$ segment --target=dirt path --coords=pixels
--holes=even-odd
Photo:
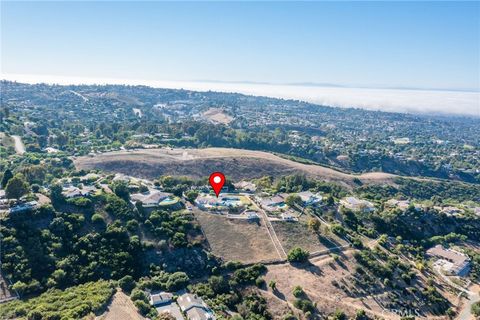
[[[16,152],[16,153],[21,155],[25,153],[25,147],[20,137],[16,135],[12,135],[11,137],[13,138],[15,145],[14,144]]]
[[[457,318],[457,320],[473,320],[475,319],[472,313],[471,312],[471,308],[473,304],[480,301],[480,287],[478,286],[473,286],[470,290],[467,298]]]
[[[112,300],[105,313],[95,318],[95,320],[116,320],[120,319],[125,320],[146,320],[138,313],[137,309],[131,300],[126,294],[121,291],[117,291],[112,299]]]
[[[279,255],[280,259],[287,259],[287,255],[279,239],[278,238],[272,225],[268,218],[267,214],[265,212],[255,201],[252,197],[249,197],[251,202],[260,213],[261,215],[262,220],[263,220],[273,244],[274,244],[276,250]]]

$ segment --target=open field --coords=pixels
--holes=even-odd
[[[326,255],[310,259],[309,263],[297,265],[286,263],[268,265],[266,274],[264,278],[268,284],[272,280],[276,282],[276,289],[275,293],[268,287],[268,293],[263,292],[264,297],[272,294],[290,305],[296,300],[292,293],[294,287],[300,285],[305,293],[307,298],[317,305],[322,314],[330,314],[339,309],[344,311],[348,316],[353,316],[358,309],[363,309],[372,317],[380,317],[384,319],[401,319],[395,312],[396,309],[389,309],[388,304],[391,300],[387,295],[392,291],[387,288],[380,288],[376,293],[351,295],[345,292],[355,292],[354,287],[363,292],[361,287],[356,287],[351,280],[356,277],[356,264],[353,255],[356,249],[350,249],[339,253],[340,259],[337,263],[331,256]],[[458,304],[457,295],[451,292],[447,286],[439,285],[435,288],[456,307]],[[443,320],[447,318],[443,316],[436,316],[428,312],[421,303],[418,310],[422,319],[426,316],[430,319]],[[428,278],[424,275],[419,274],[417,279],[419,288],[426,288]],[[437,283],[443,283],[436,279]]]
[[[210,108],[205,113],[204,111],[203,116],[214,122],[219,123],[226,124],[230,123],[233,119],[233,117],[225,113],[222,109],[216,108]]]
[[[321,233],[317,234],[310,230],[304,222],[272,221],[272,224],[276,234],[286,252],[295,247],[300,247],[312,253],[323,250],[340,246],[346,245],[346,242],[333,235],[329,236],[323,235]]]
[[[208,148],[204,149],[150,149],[130,151],[117,151],[100,154],[92,157],[88,156],[75,158],[74,163],[78,169],[101,169],[108,172],[118,172],[149,179],[156,178],[162,175],[182,175],[197,178],[208,176],[215,171],[221,171],[234,180],[256,178],[267,175],[276,177],[296,173],[301,173],[328,181],[338,182],[346,186],[354,186],[353,178],[358,178],[364,183],[392,183],[395,175],[375,172],[358,175],[348,174],[317,165],[302,164],[265,152],[240,149],[218,148]]]
[[[209,244],[213,253],[227,261],[232,260],[248,263],[279,259],[277,254],[265,227],[261,221],[257,222],[250,222],[245,220],[235,219],[229,219],[225,217],[196,210],[195,215],[206,235]]]
[[[357,309],[365,309],[370,316],[378,316],[387,319],[399,319],[400,317],[386,312],[378,305],[373,297],[365,297],[361,299],[348,297],[343,291],[332,284],[334,280],[341,283],[344,278],[353,273],[354,267],[352,252],[344,252],[344,256],[342,266],[334,263],[332,258],[325,256],[314,261],[309,265],[298,268],[290,264],[286,264],[272,265],[268,266],[268,271],[265,277],[267,283],[272,280],[276,281],[277,290],[274,295],[285,301],[292,303],[295,299],[292,293],[295,286],[300,285],[303,289],[307,296],[312,302],[317,304],[319,310],[323,313],[329,314],[338,309],[344,310],[348,314],[353,315]]]
[[[113,297],[111,302],[103,314],[95,318],[95,320],[115,320],[119,319],[126,320],[142,320],[146,319],[138,313],[137,309],[131,300],[126,294],[121,291],[117,291]]]

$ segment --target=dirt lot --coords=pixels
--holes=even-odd
[[[233,119],[233,117],[223,112],[223,110],[218,108],[210,108],[205,113],[204,111],[203,116],[214,122],[224,124],[229,124]]]
[[[275,221],[271,222],[280,241],[286,252],[295,247],[300,247],[307,250],[312,253],[322,250],[339,246],[346,245],[347,243],[337,237],[317,234],[308,229],[307,225],[302,221],[297,222]]]
[[[308,297],[313,303],[317,303],[318,309],[324,314],[328,314],[334,312],[338,309],[344,310],[348,314],[354,315],[356,309],[364,308],[371,316],[378,316],[388,319],[399,319],[399,317],[391,314],[385,313],[372,297],[364,297],[363,300],[348,297],[341,289],[337,288],[332,284],[332,279],[341,282],[341,279],[348,275],[353,271],[354,265],[352,262],[353,258],[350,252],[346,252],[342,259],[343,265],[341,266],[333,262],[333,259],[327,256],[317,259],[308,266],[296,267],[289,264],[274,265],[268,266],[268,271],[265,277],[267,283],[271,280],[276,281],[277,291],[272,293],[270,287],[268,290],[277,297],[292,304],[295,299],[292,293],[294,287],[300,285],[303,289]]]
[[[105,313],[95,318],[95,320],[116,320],[120,319],[125,320],[142,320],[146,319],[138,313],[137,309],[129,297],[121,291],[118,291],[114,296],[112,300]]]
[[[195,215],[206,235],[209,244],[213,253],[227,261],[232,260],[248,263],[270,260],[279,258],[268,234],[265,226],[260,222],[249,222],[245,220],[235,219],[230,219],[217,215],[204,212],[196,211]]]
[[[204,149],[150,149],[130,151],[119,151],[104,153],[93,157],[87,156],[78,158],[73,161],[78,169],[101,169],[108,172],[117,172],[149,179],[156,178],[162,175],[182,175],[197,178],[202,178],[214,171],[221,171],[235,180],[255,178],[267,175],[280,176],[295,173],[301,173],[328,181],[335,181],[348,186],[354,186],[353,180],[356,176],[364,183],[391,183],[395,175],[383,173],[368,173],[360,175],[351,175],[321,166],[303,164],[282,158],[272,154],[264,152],[239,149],[217,148],[208,148]]]

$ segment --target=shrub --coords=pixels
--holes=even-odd
[[[128,275],[118,280],[118,283],[121,289],[126,292],[129,292],[134,289],[135,285],[135,282],[132,276]]]
[[[265,281],[263,278],[260,277],[256,279],[255,283],[258,288],[261,288],[265,287],[266,282]]]
[[[309,252],[301,248],[297,247],[289,251],[289,252],[287,256],[287,260],[290,262],[304,262],[308,260]]]
[[[474,316],[479,317],[480,317],[480,302],[478,302],[474,303],[471,307],[471,311]]]
[[[301,286],[297,286],[293,289],[292,294],[297,298],[298,298],[304,295],[304,292]]]
[[[313,304],[310,300],[304,299],[298,299],[294,301],[294,306],[304,312],[313,312],[315,308]]]

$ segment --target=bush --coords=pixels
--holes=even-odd
[[[336,310],[334,314],[332,315],[332,319],[335,320],[347,320],[347,317],[344,312],[340,310]]]
[[[135,282],[132,276],[128,275],[126,276],[125,276],[119,280],[118,279],[118,283],[121,289],[126,292],[129,292],[135,288]]]
[[[148,298],[144,291],[143,291],[139,289],[133,289],[130,295],[131,300],[134,301],[140,300],[143,301],[148,302]]]
[[[213,291],[217,294],[220,294],[225,293],[229,291],[229,287],[228,283],[224,277],[222,276],[212,276],[208,279],[208,283]]]
[[[6,196],[7,198],[11,198],[18,199],[29,192],[29,186],[25,179],[23,175],[19,174],[16,174],[13,178],[9,179],[6,185],[5,190]]]
[[[310,300],[304,299],[298,299],[294,301],[294,306],[304,312],[312,312],[316,309],[315,308],[313,304]]]
[[[477,317],[480,317],[480,302],[477,302],[472,305],[471,310],[472,314]]]
[[[115,288],[111,282],[101,280],[96,282],[91,282],[69,288],[64,291],[56,289],[52,289],[36,297],[24,301],[18,300],[7,302],[1,305],[0,312],[0,319],[11,319],[26,316],[27,319],[80,319],[84,317],[89,313],[94,313],[104,308],[115,292]]]
[[[100,214],[96,213],[92,215],[91,219],[92,223],[97,224],[105,224],[105,222],[103,216]]]
[[[292,294],[297,298],[298,298],[304,295],[304,292],[301,286],[297,286],[293,289]]]
[[[150,312],[151,308],[150,304],[141,300],[138,300],[134,302],[135,305],[138,309],[141,314],[145,316]]]
[[[67,202],[78,207],[86,208],[91,206],[92,202],[90,199],[83,197],[77,197],[75,198],[69,199]]]
[[[266,284],[265,280],[262,278],[260,277],[256,279],[255,283],[258,288],[264,288]]]
[[[357,310],[354,320],[366,320],[370,318],[366,315],[366,314],[365,310],[361,309],[360,309],[358,310]]]
[[[303,262],[307,261],[309,256],[309,252],[301,248],[297,247],[289,251],[288,255],[287,256],[287,260],[290,262]]]
[[[176,272],[172,274],[171,274],[168,279],[166,283],[166,289],[172,291],[176,291],[185,288],[188,284],[190,279],[189,278],[187,274],[183,272]]]
[[[138,229],[139,225],[137,221],[133,219],[131,220],[130,220],[126,223],[126,227],[130,232],[134,232]]]

